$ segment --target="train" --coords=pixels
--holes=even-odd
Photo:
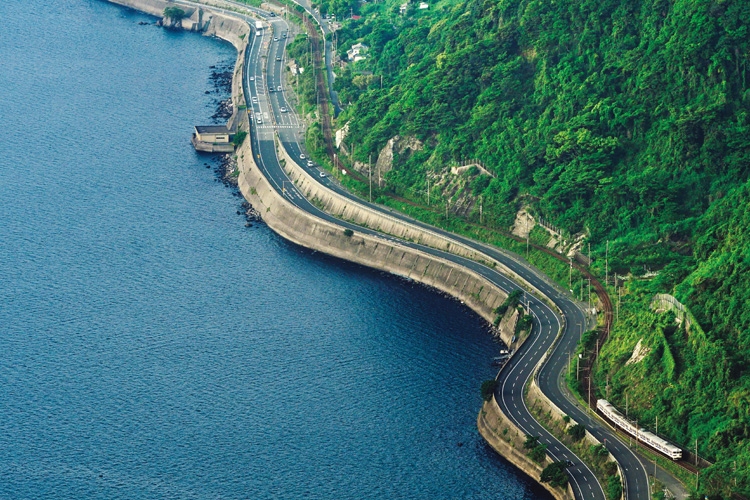
[[[636,438],[636,442],[641,442],[675,461],[682,458],[682,450],[678,447],[657,436],[656,435],[634,425],[621,414],[614,406],[604,399],[599,399],[597,402],[597,409],[611,422],[622,430]]]

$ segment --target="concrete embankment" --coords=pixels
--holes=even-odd
[[[310,173],[298,165],[281,145],[277,143],[277,153],[288,176],[307,199],[314,200],[323,211],[341,219],[405,240],[414,242],[483,263],[508,277],[543,299],[543,294],[504,264],[466,245],[435,232],[407,222],[374,209],[364,204],[356,202],[330,189],[313,178]]]
[[[490,446],[506,459],[535,480],[539,478],[544,467],[552,462],[548,455],[543,464],[539,464],[530,459],[522,449],[526,438],[525,434],[509,420],[501,410],[494,397],[484,403],[477,419],[477,425],[480,433]],[[574,498],[570,485],[565,489],[552,487],[547,483],[541,483],[557,500],[570,500]]]
[[[298,208],[274,190],[255,163],[250,140],[246,140],[236,151],[239,172],[238,183],[242,193],[261,215],[269,227],[283,237],[299,245],[367,266],[412,279],[440,290],[462,300],[474,311],[490,323],[494,320],[494,309],[504,301],[507,294],[480,275],[459,265],[381,237],[357,232],[348,236],[341,226],[315,217]],[[286,156],[286,152],[280,147],[280,158],[284,159],[285,169],[300,190],[328,212],[341,218],[379,231],[486,263],[520,283],[525,282],[507,267],[468,247],[353,202],[323,187]],[[517,436],[524,435],[502,413],[493,400],[494,408],[485,404],[478,422],[482,434],[495,449],[522,470],[537,480],[541,469],[501,437],[492,438],[496,429],[503,428]],[[249,29],[244,22],[226,15],[211,11],[210,7],[204,7],[210,14],[210,20],[203,34],[216,36],[233,44],[237,49],[238,55],[232,86],[232,99],[235,109],[245,103],[241,83],[243,58]],[[108,0],[115,3],[161,17],[164,7],[175,4],[161,0]],[[242,130],[251,130],[245,113],[239,113],[236,118]],[[572,498],[551,489],[556,498],[563,499]]]

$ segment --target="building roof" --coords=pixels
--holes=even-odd
[[[226,125],[211,125],[209,126],[195,126],[196,133],[201,134],[209,133],[218,134],[229,134],[230,132]]]

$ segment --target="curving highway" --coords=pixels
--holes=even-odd
[[[275,27],[273,35],[265,33],[254,37],[246,53],[245,95],[253,102],[254,127],[252,137],[253,150],[259,167],[278,191],[298,207],[317,217],[350,229],[393,241],[395,238],[335,218],[315,207],[301,195],[280,166],[275,149],[274,135],[278,134],[280,142],[292,158],[300,158],[298,163],[316,176],[325,185],[358,203],[363,202],[344,191],[327,177],[320,177],[320,170],[315,166],[310,166],[300,143],[300,123],[286,100],[282,75],[284,61],[283,50],[287,39],[282,35],[289,29],[283,20],[275,19],[270,21]],[[568,469],[576,497],[583,499],[604,499],[603,491],[594,474],[569,450],[545,429],[534,420],[523,401],[523,388],[539,359],[550,347],[560,328],[560,319],[545,303],[528,293],[525,298],[534,317],[536,335],[525,343],[503,371],[503,388],[498,395],[498,402],[509,417],[526,433],[540,436],[540,441],[548,445],[548,451],[555,460],[571,460],[575,465]],[[519,289],[518,285],[496,271],[474,261],[429,247],[399,240],[399,243],[460,264],[477,272],[507,292]],[[516,268],[545,293],[557,293],[535,274]],[[497,251],[497,259],[517,267],[516,261]],[[462,241],[488,253],[483,245],[467,239]],[[264,67],[262,55],[266,50],[268,54]],[[389,212],[389,216],[400,217],[400,214]],[[383,212],[382,206],[370,205]],[[424,227],[439,233],[435,228]]]
[[[383,207],[365,202],[343,189],[308,159],[303,144],[304,125],[287,99],[287,89],[284,79],[285,51],[289,26],[282,18],[268,16],[261,11],[235,4],[265,18],[269,27],[250,35],[245,57],[243,83],[251,126],[250,139],[256,163],[274,188],[296,206],[314,216],[346,228],[411,247],[456,263],[473,270],[507,292],[519,289],[518,285],[493,269],[463,257],[393,237],[337,219],[314,206],[297,189],[280,166],[275,143],[277,138],[288,154],[325,186],[357,204],[365,206],[470,247],[506,265],[550,299],[565,317],[565,321],[555,310],[533,295],[524,292],[523,302],[527,303],[534,320],[533,334],[500,371],[495,397],[503,412],[526,434],[540,436],[540,442],[548,445],[548,452],[554,460],[570,460],[575,464],[567,469],[575,496],[579,499],[605,499],[602,487],[590,469],[534,419],[524,403],[523,389],[546,352],[554,346],[554,350],[537,374],[538,386],[561,410],[586,427],[598,439],[603,442],[623,467],[626,499],[650,499],[648,479],[645,469],[633,452],[607,427],[572,401],[564,388],[561,375],[565,371],[568,354],[572,353],[587,323],[586,315],[576,303],[518,257],[496,248],[425,224]],[[253,18],[233,12],[226,13],[242,17],[254,27]]]

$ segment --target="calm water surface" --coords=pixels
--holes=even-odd
[[[218,96],[210,93],[209,66],[234,60],[234,49],[218,41],[137,24],[152,18],[95,0],[0,2],[0,126],[0,401],[0,498],[176,498],[548,498],[536,486],[488,449],[476,432],[479,384],[494,374],[488,362],[496,349],[479,319],[456,302],[408,282],[287,244],[262,224],[247,229],[237,212],[241,201],[203,164],[215,160],[195,154],[188,142],[192,124],[208,123]]]

